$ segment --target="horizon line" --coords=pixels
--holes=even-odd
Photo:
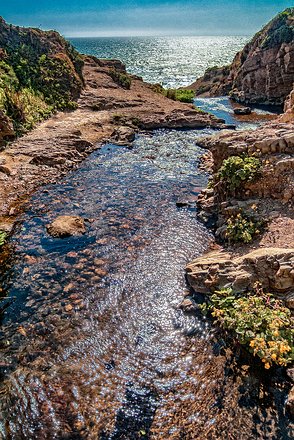
[[[151,37],[149,38],[156,37],[205,37],[209,38],[214,37],[247,37],[252,35],[250,34],[227,34],[223,33],[223,34],[219,33],[221,34],[141,34],[143,35],[139,34],[133,35],[135,34],[121,35],[117,34],[101,35],[68,35],[64,34],[62,35],[66,38],[72,39],[77,38],[113,38],[144,38]]]

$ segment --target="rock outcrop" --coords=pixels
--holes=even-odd
[[[293,84],[293,88],[286,100],[285,102],[284,109],[284,113],[285,114],[281,115],[280,120],[283,122],[293,122],[294,120],[294,82]]]
[[[292,89],[293,85],[294,69],[294,8],[289,8],[279,14],[259,32],[255,35],[252,39],[235,57],[230,66],[212,68],[205,72],[204,76],[188,87],[196,91],[196,95],[218,96],[230,94],[233,99],[241,103],[282,105]]]
[[[288,218],[286,227],[280,234],[284,236],[284,245],[275,233],[270,232],[263,243],[275,246],[275,239],[279,242],[279,246],[294,247],[293,225],[289,228],[293,220],[294,192],[294,123],[270,123],[254,131],[234,132],[225,131],[211,137],[199,139],[199,144],[203,147],[209,149],[213,159],[213,168],[214,182],[213,187],[203,191],[198,198],[199,216],[206,221],[214,217],[216,234],[219,238],[223,238],[226,231],[227,219],[241,211],[263,219],[268,223],[272,221],[278,222],[279,217]],[[258,158],[261,166],[257,178],[252,181],[242,181],[242,185],[237,189],[228,193],[223,182],[217,177],[219,171],[225,159],[243,155]]]
[[[241,256],[232,258],[232,254],[220,251],[212,252],[196,259],[187,266],[187,275],[188,281],[192,288],[197,292],[209,295],[222,288],[230,287],[237,292],[245,292],[251,290],[256,282],[261,282],[264,289],[280,294],[285,301],[287,306],[294,309],[294,249],[266,248],[261,248]]]
[[[4,112],[0,110],[0,148],[1,146],[1,142],[8,140],[14,137],[15,136],[15,132],[13,128],[13,125],[11,121],[8,116],[6,116]]]

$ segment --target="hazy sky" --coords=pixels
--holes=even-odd
[[[293,5],[294,1],[262,0],[238,0],[234,1],[216,0],[173,0],[169,1],[151,0],[7,0],[1,5],[0,14],[10,23],[26,26],[40,27],[44,29],[55,29],[67,36],[152,35],[174,35],[249,35],[255,32],[278,12]]]

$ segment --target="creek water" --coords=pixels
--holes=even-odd
[[[46,186],[35,193],[20,221],[14,236],[5,249],[10,255],[2,272],[2,295],[8,294],[7,307],[2,316],[1,341],[2,360],[1,410],[0,433],[4,439],[277,439],[291,439],[290,427],[283,408],[288,385],[282,372],[265,373],[242,355],[238,349],[231,350],[211,323],[200,314],[186,315],[179,308],[184,293],[188,292],[184,273],[185,264],[206,250],[212,238],[207,229],[197,221],[195,202],[198,193],[207,181],[207,175],[197,169],[202,151],[197,145],[197,139],[212,132],[207,129],[186,131],[161,130],[138,136],[132,150],[107,144],[95,152],[75,170],[57,184]],[[53,240],[46,232],[46,225],[58,215],[75,214],[87,219],[87,232],[84,236]],[[176,202],[190,200],[189,207],[178,208]]]

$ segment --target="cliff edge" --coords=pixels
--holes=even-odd
[[[247,43],[243,50],[238,53],[230,66],[218,67],[214,67],[207,70],[204,75],[188,88],[195,90],[196,95],[213,96],[229,95],[235,100],[241,103],[252,104],[279,105],[283,105],[286,99],[293,87],[294,73],[294,8],[289,8],[279,14],[272,20]]]

